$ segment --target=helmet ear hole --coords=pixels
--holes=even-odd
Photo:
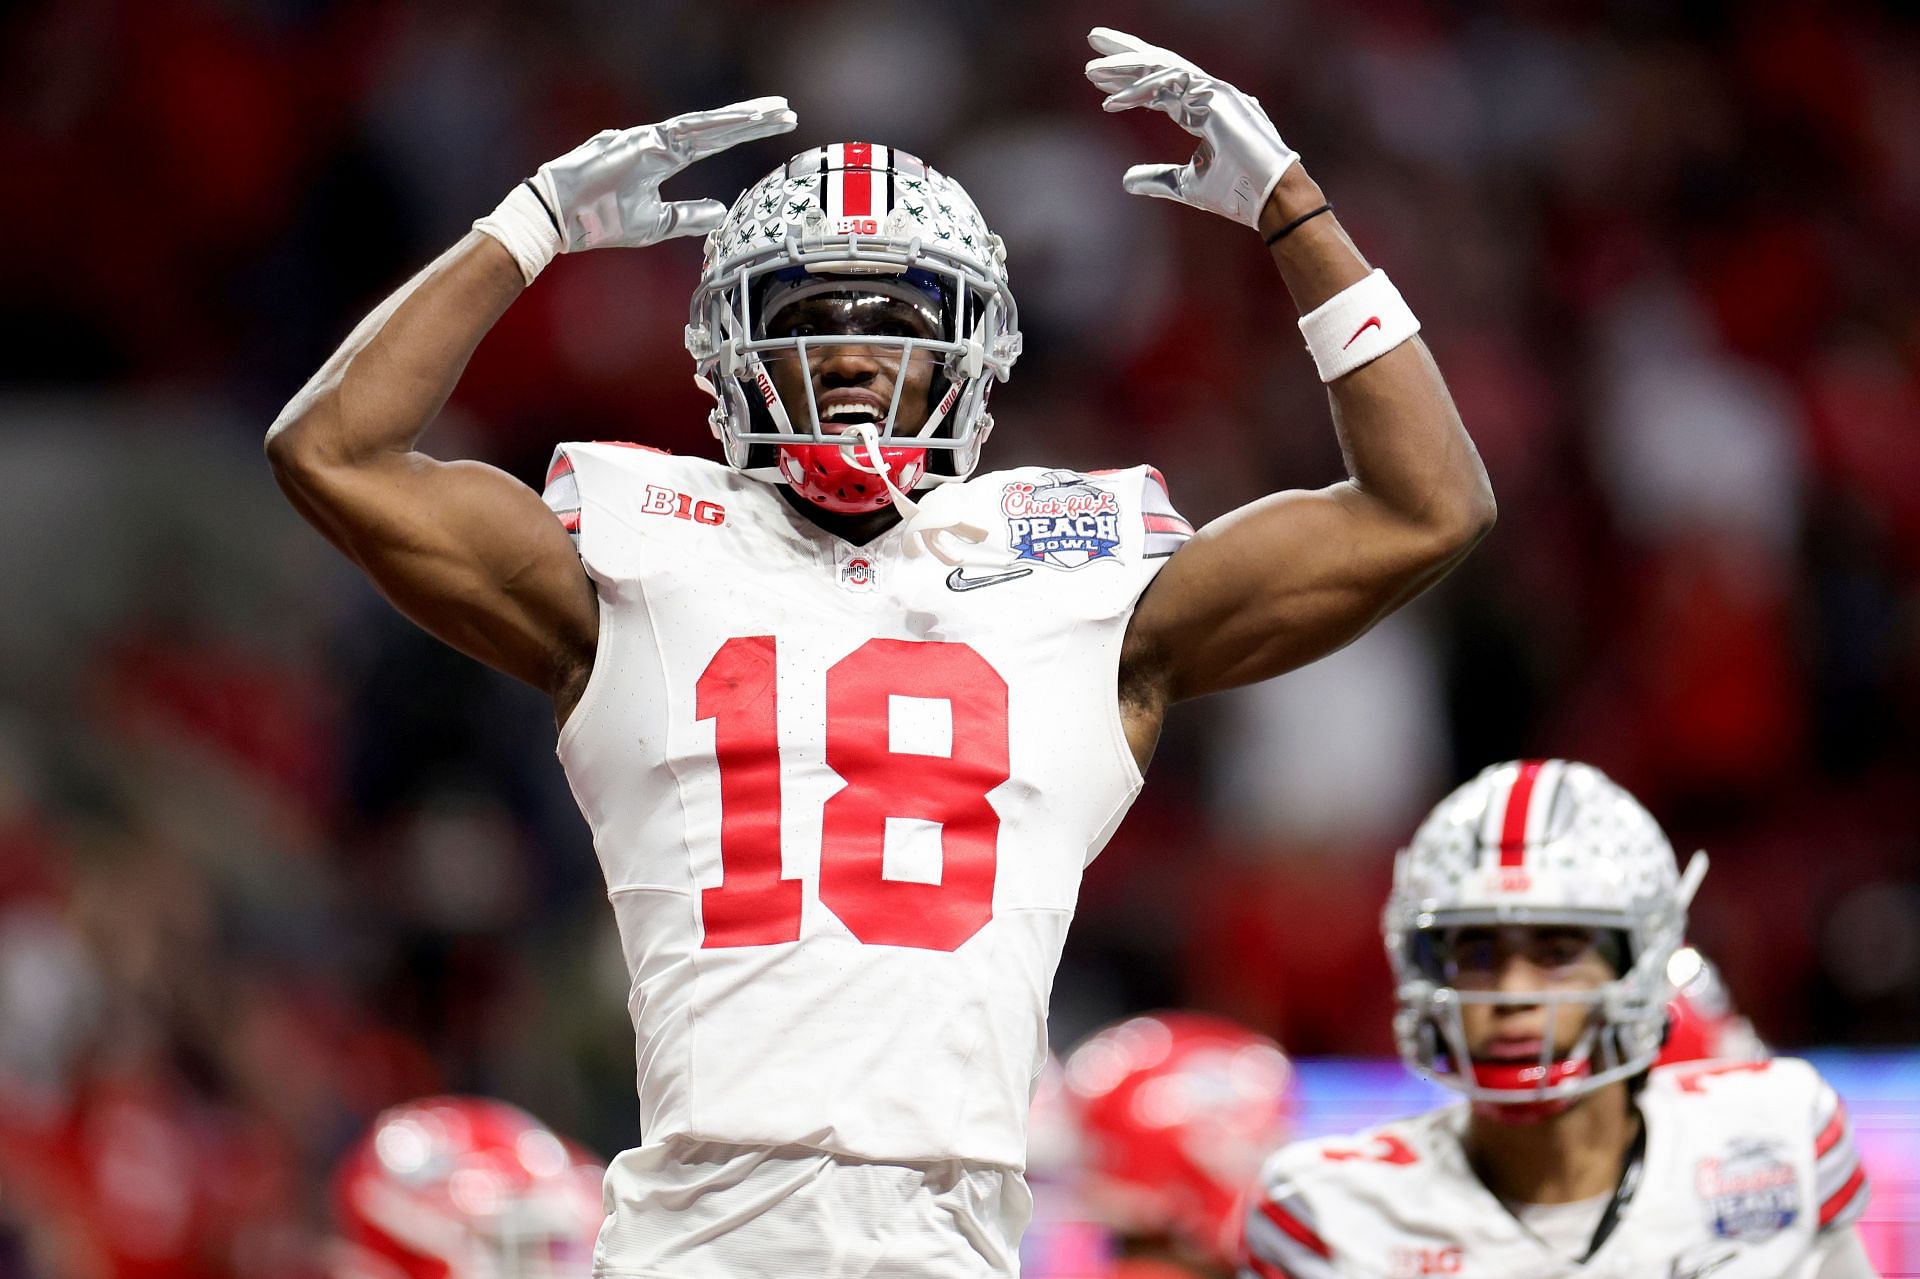
[[[1456,1064],[1451,1062],[1450,1055],[1437,1026],[1431,1018],[1422,1018],[1416,1032],[1422,1055],[1449,1070],[1457,1068]]]
[[[1595,943],[1602,957],[1610,966],[1615,978],[1624,977],[1632,967],[1632,939],[1625,929],[1598,929],[1595,933]]]

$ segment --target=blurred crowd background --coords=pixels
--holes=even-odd
[[[1139,804],[1090,875],[1056,994],[1056,1040],[1145,1006],[1190,1006],[1234,1016],[1303,1055],[1389,1053],[1390,988],[1376,928],[1394,850],[1429,803],[1484,764],[1520,754],[1571,755],[1605,767],[1713,863],[1692,929],[1766,1039],[1785,1048],[1920,1043],[1920,23],[1893,4],[1620,0],[1109,0],[1038,5],[711,0],[53,0],[0,15],[0,167],[10,176],[0,281],[0,1169],[0,1210],[58,1240],[64,1274],[157,1276],[308,1274],[327,1166],[381,1105],[441,1088],[505,1095],[606,1154],[636,1139],[623,971],[587,836],[553,756],[549,707],[404,624],[282,502],[258,450],[267,423],[362,313],[542,162],[596,131],[766,93],[792,99],[800,131],[705,162],[668,191],[728,199],[794,148],[866,137],[919,153],[963,182],[1007,243],[1028,349],[996,403],[988,466],[1157,464],[1196,523],[1270,491],[1341,477],[1325,402],[1284,292],[1250,231],[1119,190],[1128,163],[1185,157],[1189,140],[1158,115],[1105,116],[1081,74],[1089,25],[1129,28],[1259,95],[1363,249],[1408,296],[1494,478],[1501,526],[1449,582],[1347,651],[1273,685],[1179,710]],[[612,437],[713,456],[680,334],[699,251],[686,243],[560,258],[487,339],[427,446],[492,461],[536,484],[556,440]]]

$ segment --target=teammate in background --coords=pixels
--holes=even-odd
[[[1265,1157],[1285,1140],[1293,1124],[1293,1067],[1276,1043],[1225,1018],[1189,1012],[1165,1012],[1126,1019],[1093,1035],[1073,1051],[1066,1064],[1067,1089],[1077,1104],[1084,1133],[1085,1199],[1090,1212],[1117,1232],[1122,1242],[1118,1279],[1157,1279],[1161,1276],[1226,1276],[1232,1273],[1247,1188]]]
[[[1264,238],[1324,382],[1351,479],[1319,491],[1275,493],[1193,534],[1150,467],[1084,475],[1036,467],[970,478],[989,430],[988,384],[1009,374],[1022,345],[1002,247],[960,186],[912,156],[864,142],[815,147],[781,165],[734,203],[662,200],[659,184],[698,158],[795,127],[784,100],[770,97],[594,138],[537,171],[469,234],[377,308],[280,414],[266,448],[289,499],[407,615],[449,643],[552,696],[563,765],[594,835],[631,974],[643,1143],[613,1160],[595,1269],[627,1277],[1011,1275],[1031,1201],[1020,1175],[1030,1088],[1043,1063],[1047,996],[1083,870],[1127,810],[1171,702],[1278,675],[1346,644],[1451,569],[1493,522],[1486,475],[1403,300],[1356,250],[1256,100],[1165,50],[1098,28],[1087,73],[1112,111],[1148,106],[1200,139],[1193,161],[1129,169],[1124,187],[1224,216]],[[705,257],[686,336],[727,464],[603,444],[562,445],[542,497],[490,466],[432,459],[417,446],[483,335],[558,252],[646,245],[678,235],[704,235]]]
[[[1763,1060],[1771,1054],[1748,1018],[1739,1012],[1718,966],[1689,944],[1676,951],[1668,966],[1668,979],[1677,990],[1669,1006],[1667,1033],[1655,1066],[1705,1059]]]
[[[447,1096],[422,1099],[385,1110],[343,1160],[335,1174],[333,1193],[338,1232],[329,1260],[328,1279],[580,1279],[590,1268],[595,1237],[602,1220],[600,1196],[601,1165],[520,1109],[491,1099]]]
[[[1592,767],[1553,759],[1494,765],[1440,803],[1399,856],[1383,926],[1399,1002],[1394,1033],[1410,1069],[1463,1095],[1465,1102],[1347,1137],[1290,1145],[1269,1162],[1246,1220],[1246,1274],[1257,1279],[1448,1275],[1493,1279],[1649,1279],[1869,1279],[1874,1274],[1854,1229],[1868,1195],[1842,1101],[1802,1060],[1693,1062],[1654,1069],[1673,994],[1668,968],[1683,935],[1688,905],[1707,864],[1698,852],[1682,876],[1658,823],[1628,794]]]
[[[1087,1138],[1078,1101],[1068,1089],[1062,1064],[1050,1052],[1030,1106],[1025,1174],[1033,1199],[1033,1215],[1020,1243],[1020,1274],[1023,1279],[1115,1279],[1120,1250],[1118,1235],[1089,1209],[1086,1196]]]

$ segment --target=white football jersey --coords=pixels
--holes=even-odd
[[[1142,782],[1118,718],[1117,671],[1122,638],[1136,602],[1158,568],[1189,534],[1149,467],[1089,476],[1022,468],[937,487],[921,496],[922,516],[858,547],[818,529],[769,486],[711,462],[615,444],[566,444],[556,453],[545,496],[570,529],[601,600],[596,665],[557,749],[593,834],[630,972],[643,1135],[758,1146],[795,1145],[879,1162],[954,1159],[1020,1168],[1031,1085],[1044,1063],[1048,995],[1084,868],[1108,839]],[[919,532],[945,525],[933,538],[955,565],[928,551]]]
[[[1271,1157],[1247,1216],[1245,1277],[1408,1279],[1432,1275],[1491,1279],[1810,1279],[1833,1232],[1850,1228],[1864,1210],[1868,1192],[1842,1103],[1811,1065],[1791,1058],[1759,1062],[1691,1062],[1653,1070],[1639,1099],[1647,1136],[1639,1179],[1600,1248],[1584,1263],[1568,1259],[1528,1231],[1471,1171],[1461,1143],[1469,1108],[1462,1103],[1346,1137],[1297,1143]]]

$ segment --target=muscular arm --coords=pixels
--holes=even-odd
[[[590,667],[597,633],[597,599],[562,526],[533,491],[506,473],[474,461],[441,462],[417,450],[420,438],[443,405],[479,341],[525,287],[520,269],[497,240],[473,231],[372,311],[282,412],[267,435],[266,450],[277,480],[301,514],[366,573],[399,611],[447,643],[554,696],[563,718]]]
[[[1350,478],[1326,489],[1271,494],[1206,526],[1170,560],[1143,597],[1130,626],[1122,657],[1122,701],[1137,756],[1148,753],[1167,703],[1277,676],[1343,647],[1449,571],[1492,526],[1496,510],[1488,479],[1429,352],[1417,338],[1329,384],[1330,408]],[[1303,314],[1368,274],[1370,268],[1330,214],[1322,214],[1281,240],[1271,252],[1296,308]],[[1318,187],[1297,163],[1285,173],[1260,215],[1261,231],[1268,234],[1324,201]]]
[[[463,652],[549,693],[563,723],[587,681],[597,640],[598,600],[559,521],[532,490],[494,468],[470,461],[440,462],[417,450],[418,441],[447,398],[481,338],[555,253],[607,248],[637,248],[679,236],[703,236],[722,224],[727,207],[712,199],[665,201],[658,187],[688,164],[746,141],[791,131],[797,120],[782,97],[762,97],[631,128],[605,131],[540,168],[470,233],[371,313],[282,413],[267,436],[267,451],[279,483],[302,514],[369,575],[386,597],[415,622]]]

